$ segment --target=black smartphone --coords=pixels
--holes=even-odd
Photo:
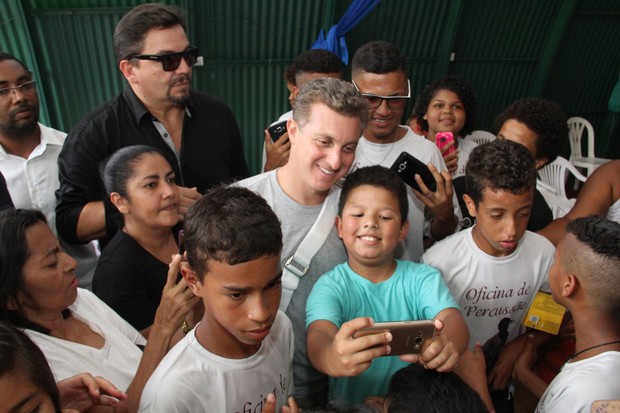
[[[356,338],[367,335],[380,333],[389,331],[392,335],[392,340],[390,343],[391,351],[388,356],[422,353],[430,343],[435,333],[435,326],[433,320],[412,320],[410,321],[379,322],[370,327],[359,330],[353,337]]]
[[[271,138],[274,143],[284,134],[287,132],[287,120],[285,120],[274,124],[268,127],[268,132]]]
[[[434,177],[426,164],[416,158],[407,152],[402,152],[395,161],[390,169],[396,172],[403,180],[407,184],[419,192],[422,192],[420,187],[414,178],[416,174],[420,175],[425,185],[434,193],[437,189],[437,185]]]
[[[178,233],[178,253],[182,256],[184,255],[185,251],[184,232],[182,228]],[[182,275],[181,271],[179,270],[177,277],[177,283],[183,278]]]

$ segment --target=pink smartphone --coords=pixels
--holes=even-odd
[[[393,337],[390,343],[391,351],[388,356],[419,353],[422,353],[431,342],[435,332],[435,326],[433,320],[413,320],[411,321],[377,322],[373,326],[361,329],[354,335],[355,338],[389,331]]]
[[[454,137],[452,132],[438,132],[435,137],[435,142],[438,148],[443,152],[443,147],[447,145],[451,142],[454,142]],[[452,147],[448,149],[446,153],[443,153],[443,156],[447,155],[454,152],[456,149],[453,145]]]

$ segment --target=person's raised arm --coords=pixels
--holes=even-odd
[[[149,338],[136,373],[126,392],[128,396],[122,403],[123,410],[130,413],[136,412],[139,406],[140,398],[145,385],[155,369],[168,351],[173,337],[182,324],[190,310],[198,300],[187,286],[184,280],[176,282],[182,256],[176,254],[173,259],[169,268],[166,284],[163,290],[161,302],[156,313],[155,319],[149,333]]]
[[[356,331],[373,325],[373,320],[367,317],[361,317],[345,322],[339,330],[332,322],[325,320],[318,320],[313,322],[308,326],[307,335],[307,342],[309,359],[318,370],[332,377],[341,377],[358,375],[368,368],[374,358],[389,354],[389,342],[393,338],[390,332],[384,332],[355,338]]]
[[[276,142],[273,142],[269,134],[268,130],[265,130],[264,145],[266,156],[266,161],[263,170],[265,172],[270,171],[285,165],[288,161],[291,144],[288,138],[288,133],[284,133]]]
[[[620,160],[616,160],[603,165],[595,170],[582,187],[579,193],[575,204],[571,210],[563,217],[558,218],[542,229],[538,233],[544,236],[557,246],[560,240],[565,234],[566,225],[571,221],[577,218],[591,215],[606,216],[610,208],[620,197]]]

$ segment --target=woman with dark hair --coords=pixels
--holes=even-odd
[[[123,399],[127,396],[104,379],[99,377],[95,378],[87,372],[62,381],[57,385],[45,357],[39,348],[21,331],[7,324],[0,322],[0,406],[10,412],[19,411],[35,411],[41,413],[53,412],[60,413],[61,408],[81,412],[85,411],[96,405],[108,405],[114,407],[120,406],[119,399]]]
[[[172,262],[160,304],[147,342],[137,331],[88,290],[79,289],[75,273],[76,261],[64,252],[47,224],[43,213],[34,210],[8,209],[0,212],[0,311],[0,319],[24,330],[43,352],[56,378],[60,380],[85,372],[106,378],[127,393],[127,399],[121,402],[124,410],[132,412],[137,410],[144,385],[170,347],[172,338],[196,300],[183,281],[175,284],[181,256],[176,257]]]
[[[111,156],[102,169],[102,177],[111,202],[122,215],[124,222],[122,230],[117,232],[102,252],[93,279],[93,292],[147,338],[161,299],[162,290],[166,282],[169,262],[179,249],[172,229],[179,222],[179,190],[175,182],[175,174],[169,163],[158,149],[144,145],[135,145],[120,149]]]

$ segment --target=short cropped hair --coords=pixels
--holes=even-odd
[[[564,111],[557,103],[541,98],[523,98],[513,102],[498,115],[494,122],[494,129],[497,135],[505,122],[509,120],[514,120],[524,124],[536,135],[536,159],[548,159],[547,163],[553,162],[558,156],[563,145],[568,139],[568,132],[567,117]]]
[[[407,195],[407,190],[403,181],[396,172],[382,166],[377,165],[360,168],[356,170],[347,176],[343,184],[339,200],[338,214],[341,216],[351,191],[360,186],[365,185],[369,185],[387,190],[395,196],[398,202],[399,211],[401,218],[401,223],[404,224],[407,219],[409,205]]]
[[[132,145],[120,149],[113,153],[108,160],[103,163],[100,169],[102,178],[108,196],[113,192],[120,194],[123,198],[128,198],[127,187],[127,183],[135,174],[135,168],[138,162],[147,154],[157,154],[166,159],[164,153],[157,148],[147,145]]]
[[[397,371],[393,376],[390,382],[385,402],[388,404],[388,413],[430,412],[455,413],[485,413],[487,409],[478,394],[462,380],[459,376],[452,372],[440,372],[426,368],[419,364],[414,363]]]
[[[157,30],[166,29],[174,26],[179,25],[185,29],[185,24],[184,19],[180,11],[176,7],[155,3],[147,3],[135,7],[125,15],[121,19],[114,30],[113,39],[114,50],[117,62],[130,58],[133,55],[140,54],[143,49],[145,35],[151,30]]]
[[[21,375],[29,380],[35,387],[48,395],[51,399],[56,413],[60,413],[61,409],[59,399],[59,392],[52,372],[44,355],[37,345],[22,331],[4,322],[0,322],[0,378],[6,375]]]
[[[507,140],[496,140],[477,146],[470,154],[466,167],[466,193],[473,199],[476,208],[482,200],[485,190],[500,190],[509,192],[516,195],[521,195],[535,188],[536,176],[535,162],[530,152],[523,145]]]
[[[302,53],[294,60],[293,65],[295,71],[295,75],[297,76],[303,73],[319,73],[323,74],[338,73],[342,74],[343,68],[342,62],[338,56],[332,52],[322,49],[311,49]]]
[[[2,51],[0,51],[0,62],[12,60],[15,61],[30,75],[30,71],[22,61],[10,54]]]
[[[248,189],[236,186],[227,187],[220,185],[211,189],[188,209],[184,222],[184,237],[188,262],[201,282],[209,270],[208,262],[213,260],[231,265],[247,262],[262,257],[280,255],[282,248],[282,234],[280,222],[271,208],[263,198]]]
[[[340,115],[348,117],[359,118],[361,125],[361,130],[365,129],[368,118],[368,105],[366,101],[356,89],[349,83],[342,80],[330,78],[320,78],[311,81],[304,85],[296,98],[296,102],[293,108],[293,119],[302,127],[309,121],[312,107],[315,104],[323,104]]]
[[[424,131],[429,131],[429,126],[428,121],[424,119],[424,115],[426,114],[429,104],[439,91],[444,90],[448,90],[456,94],[463,105],[466,116],[466,120],[464,125],[459,134],[464,137],[470,134],[475,129],[477,109],[477,102],[472,88],[466,81],[459,77],[454,75],[448,75],[435,80],[420,92],[413,110],[412,117],[416,117],[418,123]]]
[[[406,76],[408,72],[407,65],[407,58],[396,46],[389,42],[385,41],[372,41],[366,43],[356,50],[352,60],[352,73],[355,74],[360,71],[371,73],[380,74],[395,72],[403,72]]]
[[[561,255],[563,267],[568,272],[577,274],[583,284],[594,306],[603,314],[614,318],[620,322],[620,223],[604,218],[593,215],[588,217],[577,218],[569,223],[566,228],[567,233],[572,235],[575,239],[563,243],[564,249]]]

